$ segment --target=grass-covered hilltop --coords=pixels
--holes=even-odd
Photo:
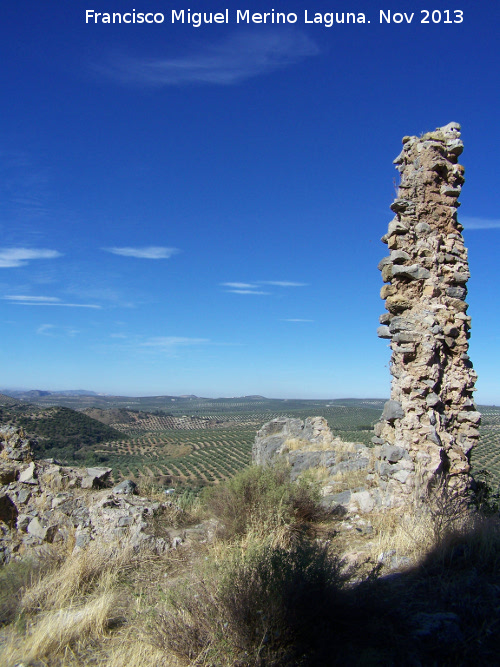
[[[194,397],[110,398],[107,408],[100,397],[70,397],[74,407],[41,404],[49,396],[31,396],[32,403],[1,396],[0,509],[0,553],[4,563],[0,570],[0,665],[105,666],[117,667],[174,666],[415,665],[494,665],[500,637],[498,479],[496,471],[500,409],[482,406],[481,438],[472,458],[478,482],[467,506],[436,488],[417,512],[406,509],[359,511],[346,499],[363,496],[366,474],[349,459],[352,447],[371,452],[372,430],[382,411],[383,400],[286,401],[261,397],[213,400]],[[265,467],[251,465],[251,451],[256,432],[264,422],[305,419],[314,415],[324,415],[333,435],[346,442],[337,453],[336,474],[327,481],[335,486],[335,502],[325,495],[325,468],[320,465],[292,475],[284,457]],[[286,447],[300,460],[303,441],[291,438]]]

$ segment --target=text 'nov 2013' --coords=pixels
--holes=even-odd
[[[86,9],[85,14],[85,23],[92,24],[160,24],[164,23],[179,24],[187,24],[197,28],[211,24],[227,24],[231,23],[242,24],[295,24],[299,22],[299,15],[294,12],[280,12],[273,9],[268,12],[252,12],[247,9],[236,10],[230,14],[229,8],[218,12],[193,12],[189,9],[173,10],[168,14],[161,12],[138,12],[134,9],[128,12],[99,12],[93,9]],[[379,10],[376,23],[384,25],[403,25],[417,23],[428,25],[445,24],[459,24],[464,22],[464,14],[463,10],[441,9],[425,9],[418,12],[399,12],[391,10]],[[305,9],[302,18],[302,23],[331,27],[336,24],[368,24],[372,22],[366,14],[359,12],[316,12]]]

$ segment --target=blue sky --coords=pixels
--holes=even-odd
[[[392,164],[404,135],[425,132],[452,121],[461,122],[466,175],[460,212],[471,265],[468,300],[473,321],[470,354],[479,375],[477,401],[500,404],[499,214],[499,3],[461,1],[462,23],[442,23],[452,5],[436,0],[431,7],[441,11],[441,23],[421,24],[423,6],[415,2],[349,3],[340,10],[365,13],[370,23],[305,24],[304,3],[168,3],[149,0],[61,1],[18,0],[3,7],[0,29],[2,120],[0,127],[0,221],[1,387],[53,389],[84,388],[107,393],[141,395],[192,393],[205,396],[260,394],[277,397],[321,398],[389,395],[388,343],[375,337],[379,314],[383,312],[377,263],[387,252],[379,238],[386,232],[397,173]],[[104,24],[85,21],[87,8],[99,12],[163,12],[166,20],[158,24]],[[229,23],[199,26],[171,21],[171,9],[229,13]],[[296,13],[295,24],[236,23],[237,10],[255,12]],[[379,10],[415,14],[411,23],[379,24]],[[321,0],[309,12],[308,19],[339,8]]]

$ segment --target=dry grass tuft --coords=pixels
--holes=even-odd
[[[367,563],[350,570],[334,552],[342,538],[322,516],[319,524],[314,485],[290,484],[286,469],[250,468],[230,483],[206,494],[204,511],[217,511],[219,520],[230,527],[223,537],[210,544],[179,548],[162,555],[107,545],[99,550],[94,546],[56,561],[50,555],[36,563],[14,563],[0,570],[0,607],[3,611],[0,657],[0,667],[34,663],[60,667],[267,667],[370,665],[474,665],[497,664],[500,641],[500,520],[467,510],[450,495],[433,493],[412,512],[393,511],[369,516],[376,534],[357,536],[365,540]],[[390,551],[412,562],[399,572],[380,577],[378,554]],[[330,528],[328,540],[315,539],[315,527]]]
[[[215,558],[205,562],[195,576],[181,581],[170,593],[166,604],[160,610],[151,630],[151,640],[160,648],[177,656],[186,665],[277,665],[292,664],[311,648],[310,643],[318,640],[318,632],[327,609],[333,609],[343,583],[340,562],[326,547],[294,535],[281,524],[276,532],[269,524],[264,530],[258,528],[250,532],[239,542],[220,545]]]
[[[37,659],[46,659],[50,656],[57,655],[78,643],[82,643],[89,638],[95,640],[100,637],[112,622],[116,608],[117,598],[113,592],[106,592],[81,605],[63,608],[42,614],[32,623],[23,639],[20,658],[24,661],[29,661]]]
[[[131,558],[131,550],[111,546],[105,549],[92,545],[89,549],[70,555],[60,566],[55,568],[27,590],[21,600],[21,611],[28,613],[64,608],[68,605],[91,592],[96,592],[106,591],[110,589]]]

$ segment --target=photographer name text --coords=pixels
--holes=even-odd
[[[343,12],[316,12],[309,10],[305,10],[303,16],[293,12],[286,13],[273,10],[264,13],[252,12],[248,10],[235,10],[231,14],[229,8],[219,12],[193,12],[189,9],[176,10],[172,9],[170,14],[165,14],[161,12],[137,12],[133,10],[129,12],[99,12],[92,9],[86,9],[85,19],[87,24],[159,24],[163,23],[180,24],[187,24],[197,28],[210,24],[298,24],[301,20],[305,24],[319,25],[330,28],[338,24],[368,24],[373,22],[365,13]],[[402,25],[415,24],[459,24],[464,22],[464,11],[457,9],[440,10],[436,9],[426,9],[416,12],[399,12],[391,10],[379,10],[374,22],[380,24]]]

